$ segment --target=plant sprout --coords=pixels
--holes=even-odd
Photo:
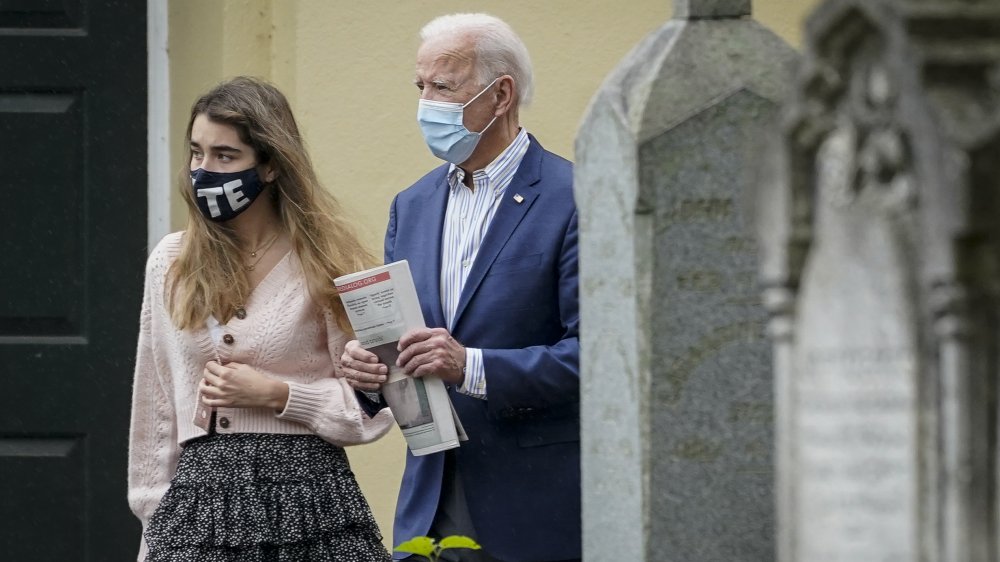
[[[438,562],[443,551],[448,549],[461,548],[476,550],[481,549],[481,546],[470,537],[457,535],[454,535],[442,538],[439,542],[432,538],[425,536],[420,536],[412,538],[395,547],[394,550],[424,557],[431,562]]]

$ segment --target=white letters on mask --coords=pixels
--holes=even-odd
[[[195,196],[195,200],[199,209],[207,219],[218,222],[230,220],[245,210],[262,191],[263,187],[255,168],[233,173],[208,172],[200,168],[191,172],[192,186]]]

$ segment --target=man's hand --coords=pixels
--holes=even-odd
[[[362,348],[357,340],[351,340],[346,344],[345,349],[341,357],[342,371],[349,384],[357,390],[369,392],[379,391],[381,386],[387,379],[388,367],[378,361],[378,357],[373,353]]]
[[[209,361],[206,365],[199,388],[203,403],[211,407],[260,408],[270,408],[281,412],[286,406],[289,391],[286,383],[266,377],[248,365],[233,362],[222,365],[214,361]]]
[[[451,336],[447,330],[442,328],[422,328],[409,331],[400,338],[399,345],[400,354],[397,360],[397,366],[402,367],[406,374],[417,377],[432,374],[439,376],[445,382],[460,385],[464,382],[464,370],[466,358],[465,348]]]

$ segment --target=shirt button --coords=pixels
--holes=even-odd
[[[242,307],[238,307],[235,311],[235,315],[238,319],[242,319],[241,320],[246,318],[247,314],[246,310]]]
[[[228,428],[230,424],[230,420],[226,417],[220,417],[218,421],[219,426],[224,429]]]
[[[223,342],[230,345],[234,343],[234,337],[230,334],[225,334],[222,339],[223,339]]]
[[[462,262],[462,266],[465,268],[471,267],[470,266],[471,264],[471,260],[465,260]]]
[[[208,415],[206,410],[202,409],[200,413],[201,418],[207,418]]]

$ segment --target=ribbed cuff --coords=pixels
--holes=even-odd
[[[322,416],[324,408],[330,406],[326,393],[326,389],[316,388],[309,385],[288,381],[284,381],[288,386],[289,394],[285,409],[276,416],[280,419],[306,424],[314,424]]]

